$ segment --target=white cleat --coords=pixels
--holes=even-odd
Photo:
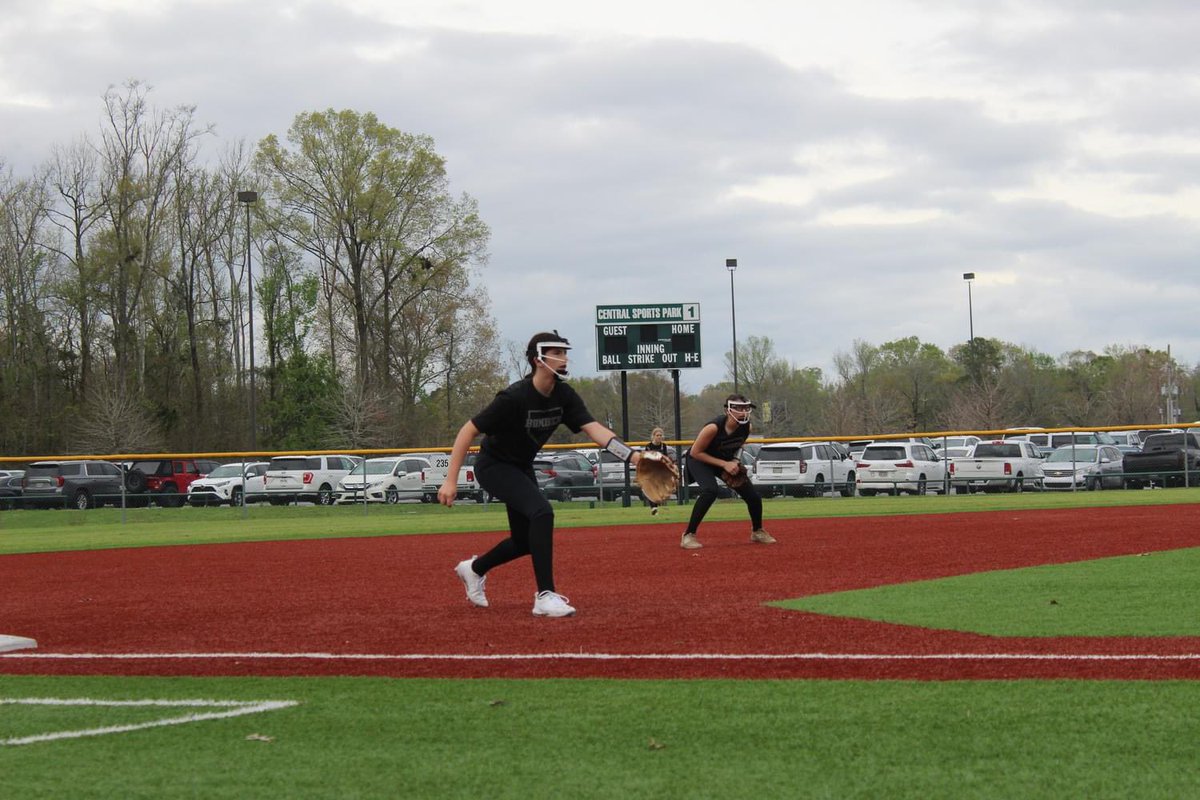
[[[455,568],[456,573],[463,583],[466,591],[467,599],[476,606],[487,608],[489,604],[485,594],[486,576],[478,576],[472,568],[473,563],[477,556],[472,557],[459,563]]]
[[[535,600],[532,612],[534,616],[551,617],[561,617],[575,615],[576,609],[568,604],[568,598],[551,591],[542,591],[535,595]]]

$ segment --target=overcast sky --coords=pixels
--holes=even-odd
[[[48,157],[52,146],[98,130],[104,90],[131,78],[149,83],[159,106],[196,105],[196,120],[217,126],[204,151],[216,158],[225,143],[284,133],[297,112],[335,108],[374,113],[390,126],[434,137],[455,191],[473,195],[492,230],[489,262],[481,271],[503,339],[522,341],[537,329],[556,328],[576,343],[574,372],[595,375],[595,306],[627,303],[700,302],[704,368],[681,373],[689,392],[723,379],[731,340],[729,257],[740,262],[735,277],[738,337],[768,337],[789,363],[832,373],[833,357],[860,339],[876,345],[911,334],[945,349],[968,339],[968,292],[962,274],[971,271],[974,331],[1052,355],[1124,344],[1166,349],[1189,367],[1200,361],[1200,136],[1200,5],[1193,0],[1041,0],[1022,2],[740,0],[713,11],[675,0],[356,0],[90,0],[4,0],[0,26],[0,159],[20,174]]]

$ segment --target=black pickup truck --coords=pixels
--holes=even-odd
[[[1188,432],[1151,434],[1145,441],[1141,452],[1126,454],[1123,459],[1124,484],[1126,488],[1141,488],[1147,486],[1171,486],[1200,485],[1200,433],[1189,431]]]

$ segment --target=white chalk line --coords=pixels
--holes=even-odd
[[[200,721],[229,718],[277,710],[298,705],[297,701],[271,700],[239,701],[225,700],[104,700],[89,698],[0,698],[0,705],[15,705],[117,707],[221,708],[226,710],[196,713],[162,718],[145,722],[66,731],[59,731],[22,737],[0,739],[0,746],[17,746],[41,742],[115,734],[151,728],[187,724]]]
[[[540,653],[397,653],[389,654],[302,652],[250,652],[139,653],[70,653],[20,652],[0,654],[0,661],[11,659],[41,660],[237,660],[388,661],[461,661],[465,662],[532,661],[864,661],[872,662],[907,661],[1060,661],[1076,662],[1169,661],[1181,662],[1200,661],[1200,653],[1128,653],[1114,654],[1092,653],[1014,653],[1010,652],[894,653],[840,653],[818,652],[778,653],[597,653],[574,652]]]

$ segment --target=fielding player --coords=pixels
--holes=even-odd
[[[739,459],[739,454],[751,431],[751,412],[756,406],[740,394],[731,394],[726,398],[722,415],[708,422],[702,427],[689,451],[687,463],[688,471],[700,488],[688,525],[681,539],[681,547],[685,549],[698,549],[703,546],[696,537],[697,530],[707,512],[718,497],[718,476],[745,501],[750,517],[752,528],[750,539],[753,543],[770,544],[775,542],[774,538],[762,528],[762,501]]]
[[[447,476],[438,493],[439,502],[452,508],[456,495],[458,474],[470,445],[479,434],[484,434],[474,472],[482,488],[506,504],[511,535],[483,555],[461,561],[454,570],[464,584],[468,600],[476,606],[488,607],[485,591],[486,576],[491,569],[529,554],[531,558],[537,590],[532,611],[535,616],[562,617],[576,613],[567,598],[557,593],[553,573],[553,508],[538,487],[532,464],[535,457],[561,423],[574,432],[584,431],[591,440],[629,464],[636,465],[641,456],[591,416],[578,394],[566,383],[569,342],[556,332],[534,334],[525,351],[531,372],[498,393],[493,401],[460,428],[453,445]]]

